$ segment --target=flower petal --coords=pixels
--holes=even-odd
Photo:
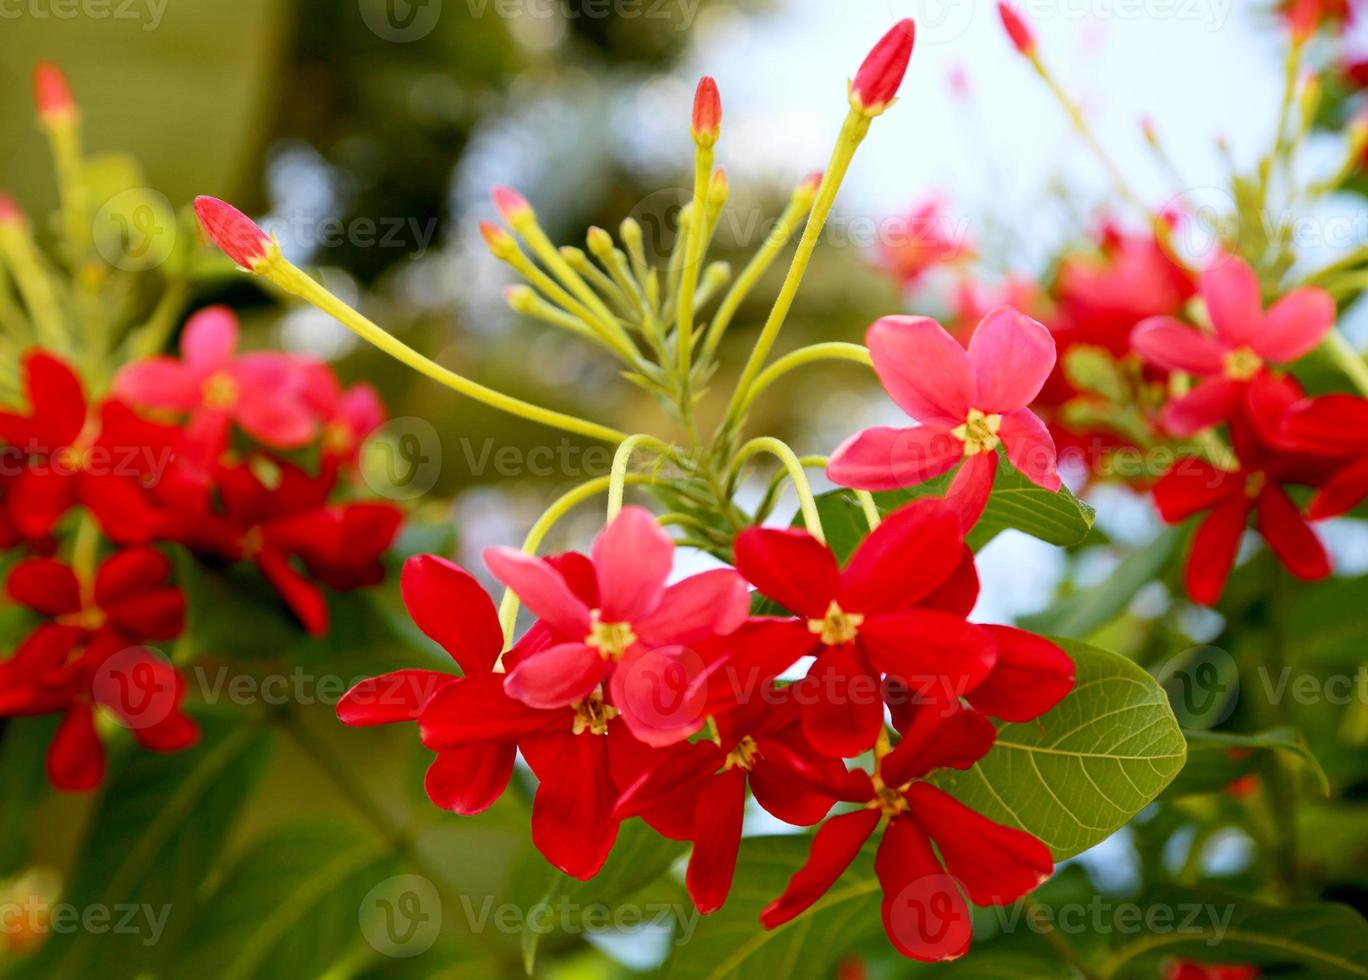
[[[888,785],[900,785],[925,776],[934,770],[942,768],[969,769],[990,750],[996,738],[997,729],[984,715],[964,707],[957,698],[944,700],[925,699],[913,705],[902,731],[902,740],[881,762],[881,774]]]
[[[879,681],[854,645],[826,648],[803,680],[798,682],[796,695],[800,700],[803,732],[812,746],[825,755],[852,758],[871,749],[883,725],[884,709]]]
[[[976,709],[1002,720],[1019,723],[1032,720],[1049,711],[1072,690],[1075,682],[1075,666],[1071,658],[1053,642],[1023,630],[1005,626],[985,625],[980,628],[988,632],[997,647],[997,660],[990,674],[966,696]]]
[[[1200,524],[1192,541],[1185,577],[1188,593],[1194,601],[1204,605],[1212,605],[1219,599],[1238,554],[1240,542],[1246,528],[1251,505],[1243,495],[1220,505]]]
[[[964,443],[947,428],[937,425],[925,425],[914,428],[873,427],[855,434],[835,450],[827,467],[827,475],[834,483],[856,489],[882,491],[911,487],[935,478],[950,470],[964,456]]]
[[[1200,276],[1200,291],[1208,310],[1209,317],[1217,335],[1229,348],[1251,347],[1263,330],[1264,322],[1261,291],[1257,277],[1251,267],[1241,259],[1231,256],[1223,256]]]
[[[564,637],[580,640],[589,634],[590,610],[571,590],[563,577],[547,562],[507,547],[485,549],[484,560],[491,573],[505,585],[512,589],[532,612]]]
[[[46,764],[49,780],[57,789],[69,792],[83,792],[96,788],[103,781],[105,766],[104,749],[95,728],[93,707],[88,703],[77,701],[68,708],[49,747]]]
[[[901,816],[891,820],[885,830],[876,855],[875,868],[883,893],[881,910],[885,931],[891,943],[903,955],[924,962],[939,962],[955,959],[967,953],[972,941],[972,918],[957,881],[944,871],[925,834],[911,817]]]
[[[688,866],[686,884],[695,906],[701,914],[707,915],[723,907],[731,888],[741,836],[746,797],[747,779],[745,769],[733,768],[709,780],[697,797],[694,813],[694,848]]]
[[[546,755],[535,750],[527,756],[541,782],[535,795],[531,822],[533,843],[549,862],[567,875],[583,880],[593,877],[602,867],[617,837],[619,822],[611,815],[617,794],[610,778],[605,737],[586,733],[576,736],[553,738],[556,744]]]
[[[1309,582],[1327,577],[1331,571],[1329,559],[1323,545],[1283,489],[1275,484],[1268,484],[1259,495],[1257,503],[1257,526],[1270,547],[1286,568],[1299,578]]]
[[[114,384],[114,394],[136,406],[185,412],[193,409],[201,403],[201,381],[186,371],[183,365],[171,357],[152,357],[132,363],[120,370]]]
[[[1294,407],[1284,418],[1280,435],[1293,444],[1297,450],[1338,455],[1348,452],[1368,452],[1368,399],[1346,394],[1332,394],[1304,401]]]
[[[491,672],[503,647],[504,639],[496,608],[488,595],[471,574],[454,563],[434,555],[418,555],[406,561],[401,578],[401,591],[406,608],[418,627],[445,650],[466,674]]]
[[[1364,457],[1355,463],[1340,470],[1327,481],[1312,502],[1309,512],[1310,519],[1318,520],[1341,515],[1357,507],[1368,495],[1368,457]]]
[[[1211,509],[1234,496],[1244,494],[1244,475],[1220,468],[1200,457],[1182,457],[1156,483],[1153,490],[1154,500],[1164,521],[1170,524],[1176,524],[1197,513]]]
[[[432,802],[443,809],[462,815],[474,815],[485,811],[501,796],[512,775],[516,753],[515,745],[509,743],[465,747],[440,752],[427,771],[425,778],[425,791]]]
[[[990,499],[999,465],[999,458],[997,452],[986,452],[967,457],[954,476],[946,490],[945,501],[957,513],[961,529],[967,534],[978,523]]]
[[[853,861],[880,821],[881,813],[876,809],[864,809],[831,818],[814,835],[808,860],[791,878],[784,893],[762,911],[760,919],[766,929],[774,929],[804,912],[826,893]]]
[[[989,313],[975,329],[968,348],[968,357],[975,379],[974,407],[986,413],[1002,413],[1024,408],[1036,398],[1055,365],[1056,349],[1054,338],[1044,325],[1009,306],[1003,306]]]
[[[979,685],[992,669],[996,661],[996,645],[984,629],[950,613],[928,609],[911,609],[869,618],[861,627],[860,640],[870,660],[877,669],[890,675],[914,692],[949,699],[962,697]]]
[[[708,706],[707,668],[699,654],[682,646],[650,648],[640,643],[626,653],[613,671],[610,686],[613,704],[618,708],[628,728],[637,739],[650,746],[663,747],[684,741],[703,728]]]
[[[1330,294],[1319,288],[1306,287],[1287,294],[1269,309],[1263,331],[1254,339],[1253,348],[1265,360],[1276,363],[1289,363],[1299,359],[1320,344],[1335,323],[1337,316],[1336,304]]]
[[[749,613],[750,603],[746,582],[738,573],[730,569],[717,569],[691,576],[666,589],[655,612],[635,624],[635,632],[642,642],[653,645],[692,644],[709,636],[730,634],[744,623]]]
[[[839,586],[840,571],[830,550],[805,530],[793,529],[747,528],[736,537],[734,548],[736,569],[764,595],[791,612],[804,617],[815,618],[824,615]]]
[[[1172,317],[1161,316],[1144,320],[1133,329],[1130,338],[1131,347],[1146,362],[1172,371],[1181,371],[1200,376],[1220,375],[1223,371],[1225,350],[1215,338]]]
[[[963,347],[936,321],[925,317],[893,316],[878,320],[868,331],[867,342],[875,369],[885,390],[899,407],[916,421],[953,426],[963,422],[973,404],[975,384],[969,358]]]
[[[430,670],[408,669],[393,672],[360,681],[349,690],[337,704],[336,711],[339,721],[348,726],[366,727],[417,720],[426,706],[441,688],[457,680],[450,675]]]
[[[1004,415],[999,433],[1007,456],[1015,468],[1036,485],[1051,492],[1058,492],[1062,485],[1057,470],[1057,451],[1049,430],[1041,419],[1027,408]]]
[[[238,327],[235,315],[227,307],[215,306],[198,311],[186,324],[181,336],[180,347],[186,366],[196,375],[204,377],[228,366],[236,354],[238,342]]]
[[[82,607],[79,582],[75,573],[70,567],[54,559],[30,558],[21,562],[11,571],[6,583],[7,592],[12,599],[42,615],[55,617],[79,612]]]
[[[1212,379],[1198,385],[1184,396],[1169,403],[1164,413],[1164,424],[1171,433],[1180,436],[1190,436],[1230,419],[1238,405],[1245,386],[1243,382],[1221,379]]]
[[[584,698],[606,677],[612,666],[602,658],[596,650],[582,643],[571,642],[554,646],[525,657],[512,672],[506,675],[504,686],[509,695],[532,707],[548,709],[567,706]]]
[[[660,604],[666,582],[673,567],[675,544],[648,509],[634,506],[624,508],[603,530],[594,542],[591,554],[597,574],[602,618],[609,622],[632,622],[651,615]]]
[[[957,569],[963,557],[963,538],[955,512],[943,502],[935,499],[913,500],[890,514],[856,549],[841,577],[839,601],[845,610],[869,614],[905,608],[916,603],[948,582]],[[816,615],[826,612],[824,605]]]
[[[505,675],[490,673],[454,679],[437,690],[423,708],[419,717],[420,735],[425,747],[439,751],[480,743],[514,741],[544,732],[562,723],[565,731],[570,731],[572,713],[567,710],[551,711],[533,708],[510,696],[504,690]]]

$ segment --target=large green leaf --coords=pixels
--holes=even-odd
[[[180,974],[231,980],[310,977],[322,976],[348,952],[357,938],[358,917],[370,911],[364,907],[367,895],[398,874],[386,841],[345,824],[309,823],[287,827],[255,842],[226,873],[197,916],[196,928],[176,957]],[[410,941],[429,941],[434,937],[420,935],[423,928],[441,928],[436,904],[424,911],[423,895],[418,895],[417,912],[429,917],[419,921]],[[372,924],[384,928],[383,917]]]
[[[832,975],[834,966],[845,952],[872,944],[884,944],[880,912],[881,892],[870,853],[861,857],[807,913],[773,930],[765,930],[758,921],[761,910],[783,892],[791,875],[806,861],[811,838],[803,835],[745,839],[741,845],[736,877],[728,903],[715,914],[697,920],[692,936],[680,935],[663,972],[664,980],[713,980]]]
[[[1014,529],[1055,545],[1067,547],[1081,543],[1091,530],[1095,516],[1093,508],[1077,499],[1066,487],[1052,493],[1033,484],[1003,459],[1001,463],[991,496],[982,516],[968,536],[970,546],[977,551],[1003,531]],[[853,494],[847,490],[836,490],[818,496],[817,503],[828,542],[839,557],[846,558],[870,531],[864,514]],[[951,479],[947,476],[905,490],[874,494],[880,512],[886,514],[913,499],[943,496]]]
[[[1059,640],[1076,664],[1077,682],[1073,692],[1043,718],[1024,724],[1001,724],[995,747],[976,765],[966,772],[944,770],[933,780],[974,809],[999,822],[1027,830],[1048,845],[1057,860],[1072,856],[1102,841],[1150,803],[1182,769],[1187,746],[1162,688],[1144,670],[1125,658],[1074,641]]]
[[[80,909],[108,909],[115,917],[134,907],[163,919],[155,930],[145,917],[132,919],[138,931],[84,930],[55,934],[21,975],[48,978],[135,977],[151,966],[193,923],[203,882],[228,841],[231,828],[262,772],[270,746],[269,733],[255,726],[206,719],[201,740],[192,750],[166,755],[131,750],[114,771],[91,818],[90,833],[73,865],[74,871],[61,900]]]
[[[1253,735],[1244,735],[1187,730],[1188,756],[1183,770],[1164,791],[1164,798],[1219,791],[1241,777],[1259,771],[1271,753],[1280,754],[1296,762],[1313,782],[1322,796],[1329,796],[1330,787],[1327,775],[1301,733],[1289,728],[1281,728]]]
[[[1146,897],[1145,907],[1164,909],[1174,927],[1128,937],[1111,953],[1100,975],[1118,980],[1156,976],[1158,964],[1167,957],[1182,957],[1208,963],[1239,963],[1278,968],[1276,976],[1328,980],[1368,977],[1368,924],[1359,913],[1345,905],[1321,904],[1289,908],[1264,905],[1224,892],[1167,889]]]

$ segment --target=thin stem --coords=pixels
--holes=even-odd
[[[534,405],[479,384],[440,365],[411,348],[347,305],[282,257],[277,248],[269,258],[258,265],[257,271],[289,293],[308,302],[337,319],[364,339],[403,363],[435,381],[489,406],[522,418],[589,437],[615,443],[621,442],[627,434],[613,428]]]
[[[1354,350],[1342,333],[1337,329],[1332,329],[1323,343],[1324,348],[1352,382],[1362,396],[1368,397],[1368,365],[1360,354]]]
[[[550,240],[530,213],[527,218],[514,221],[514,227],[530,245],[534,253],[570,290],[576,297],[593,311],[614,333],[621,334],[622,339],[627,339],[615,317],[601,299],[569,264]]]
[[[532,262],[520,249],[506,259],[512,267],[552,301],[580,318],[629,364],[637,365],[641,362],[639,351],[617,324],[615,319],[605,320],[580,302]]]
[[[693,355],[693,335],[696,295],[707,238],[707,194],[713,168],[714,152],[712,147],[699,144],[696,149],[695,161],[694,190],[685,264],[681,274],[677,303],[676,348],[676,369],[678,377],[681,417],[688,423],[692,416],[691,376]]]
[[[61,309],[58,302],[55,285],[42,263],[35,243],[27,228],[18,221],[10,221],[0,228],[0,250],[11,272],[13,280],[32,322],[38,342],[44,347],[63,352],[68,351],[68,337]]]
[[[162,352],[166,347],[190,293],[188,283],[181,277],[168,282],[148,320],[131,334],[126,344],[129,360],[139,360]]]
[[[760,453],[767,453],[776,457],[782,464],[787,472],[799,499],[800,508],[808,531],[820,541],[825,542],[825,537],[818,508],[801,461],[787,444],[774,437],[759,437],[748,442],[739,448],[730,471],[734,476],[751,457]]]
[[[629,437],[619,445],[615,454],[610,473],[608,490],[607,521],[611,522],[620,513],[623,506],[627,472],[633,454],[638,448],[652,447],[668,451],[670,447],[661,440],[649,434],[636,434]]]
[[[843,361],[857,363],[872,367],[872,360],[866,347],[857,344],[841,342],[827,342],[800,348],[778,359],[756,377],[739,408],[740,413],[746,412],[757,397],[772,384],[790,372],[806,365],[826,361]]]
[[[734,424],[738,421],[750,387],[761,370],[787,318],[832,210],[838,192],[856,152],[868,131],[872,119],[862,112],[852,109],[848,115],[824,176],[802,238],[776,302],[744,369],[727,412],[726,423]]]

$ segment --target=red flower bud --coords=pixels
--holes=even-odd
[[[705,76],[700,80],[696,92],[692,118],[692,131],[695,141],[702,145],[709,146],[715,144],[720,134],[720,126],[722,115],[722,108],[719,90],[714,79],[710,76]]]
[[[1031,29],[1014,7],[1004,0],[999,0],[998,7],[999,14],[1004,27],[1013,45],[1020,53],[1029,57],[1034,54],[1036,47],[1036,39]]]
[[[525,197],[517,191],[505,186],[495,186],[492,191],[492,196],[495,206],[506,222],[513,224],[520,218],[532,214],[532,207]]]
[[[213,197],[201,196],[195,199],[195,212],[206,235],[226,254],[243,269],[251,272],[267,255],[273,241],[257,224],[233,206]]]
[[[66,77],[54,63],[44,61],[37,64],[35,68],[33,78],[35,102],[39,116],[44,122],[49,122],[73,118],[76,112],[76,104]]]
[[[856,75],[851,87],[851,100],[857,109],[871,116],[881,113],[893,102],[905,76],[915,42],[915,23],[909,18],[898,22],[873,48]]]
[[[481,221],[479,227],[482,235],[492,254],[501,259],[507,261],[516,251],[516,243],[508,232],[494,223],[487,221]]]
[[[22,211],[12,197],[0,191],[0,225],[22,224],[25,219]]]

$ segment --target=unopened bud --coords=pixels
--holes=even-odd
[[[1034,56],[1036,49],[1036,40],[1033,32],[1026,22],[1013,6],[1005,0],[1001,0],[998,4],[998,12],[1004,28],[1013,45],[1019,53],[1028,57]]]
[[[516,255],[518,251],[517,244],[513,238],[506,230],[491,222],[484,221],[480,222],[480,231],[490,251],[495,257],[505,261],[511,261]]]
[[[695,142],[702,147],[711,147],[716,144],[720,134],[720,126],[722,115],[722,108],[719,91],[715,81],[711,76],[705,76],[700,81],[696,90],[691,127]]]
[[[824,178],[823,172],[819,171],[811,173],[799,184],[794,193],[794,201],[800,206],[806,208],[811,206],[815,201]]]
[[[270,237],[253,221],[233,206],[221,200],[207,196],[196,197],[194,208],[199,221],[207,237],[244,270],[253,271],[267,256],[274,243]]]
[[[595,256],[605,260],[613,254],[614,244],[612,237],[606,230],[600,227],[592,226],[587,233],[587,243],[590,250]]]
[[[492,191],[493,202],[504,220],[515,227],[523,220],[533,215],[532,207],[525,197],[517,191],[505,186],[496,186]]]
[[[505,298],[511,309],[520,314],[529,315],[537,303],[537,295],[531,287],[524,285],[514,285],[507,288],[505,292]]]
[[[16,226],[24,224],[26,220],[22,211],[12,197],[0,191],[0,226]]]
[[[46,124],[69,121],[75,117],[77,108],[70,86],[63,72],[54,63],[43,61],[36,66],[33,77],[35,103],[39,117]]]
[[[729,183],[725,168],[719,168],[713,173],[709,187],[707,197],[710,210],[720,210],[725,204],[729,197]]]
[[[873,48],[858,71],[850,88],[850,100],[855,109],[869,116],[879,115],[887,109],[895,99],[906,73],[915,42],[915,24],[909,17],[894,25]]]

